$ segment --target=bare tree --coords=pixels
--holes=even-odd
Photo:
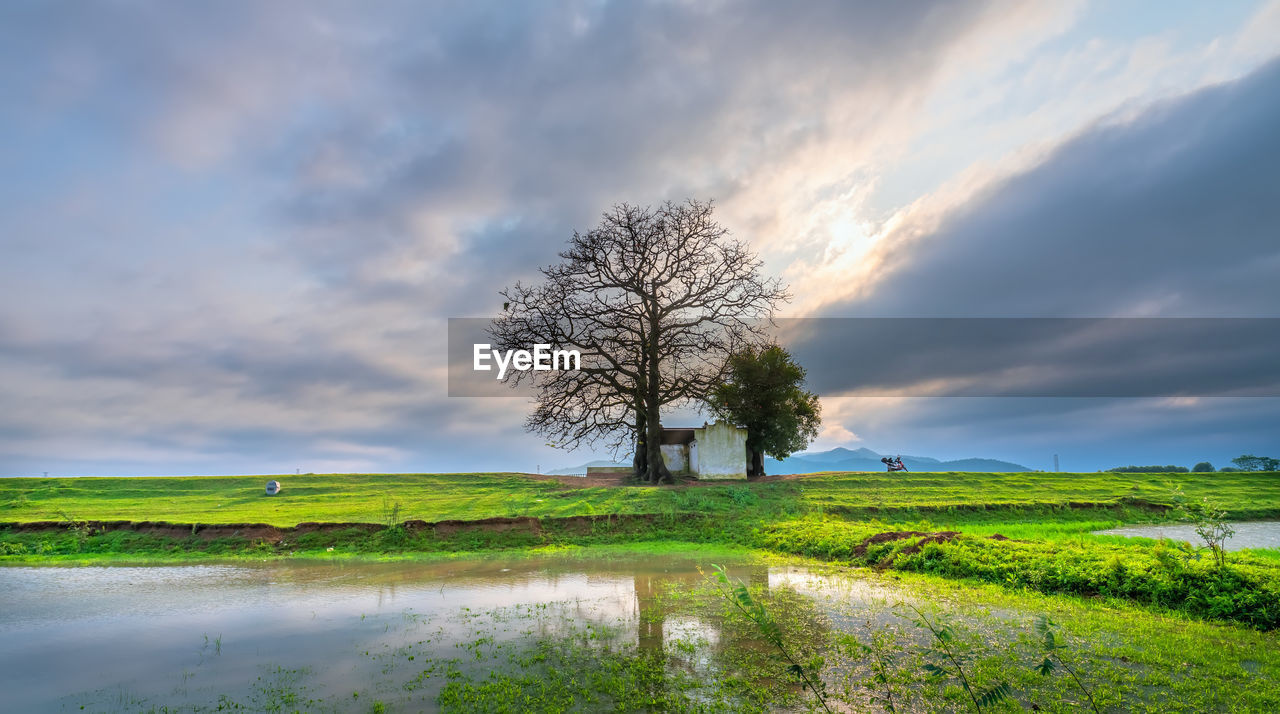
[[[619,204],[604,214],[599,225],[585,234],[574,233],[558,264],[541,269],[542,283],[530,286],[519,284],[503,290],[504,312],[489,328],[498,349],[528,349],[531,344],[546,343],[558,349],[575,348],[582,354],[580,371],[512,371],[505,378],[514,383],[531,379],[538,392],[536,406],[525,427],[566,449],[603,442],[616,453],[626,445],[635,445],[635,475],[652,483],[673,481],[660,455],[662,408],[702,403],[723,377],[729,355],[741,346],[763,341],[763,320],[771,319],[778,303],[789,298],[779,281],[761,277],[760,263],[743,241],[736,240],[712,218],[712,203],[691,200],[681,204],[668,202],[656,208]]]

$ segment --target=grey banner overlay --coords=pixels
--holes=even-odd
[[[770,331],[808,371],[807,387],[822,396],[1121,397],[1280,396],[1280,318],[793,318],[776,320]],[[534,390],[525,386],[514,389],[495,379],[496,372],[476,372],[472,370],[473,344],[492,342],[485,336],[488,318],[450,318],[448,328],[448,388],[450,397],[534,397]]]

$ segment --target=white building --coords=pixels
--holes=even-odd
[[[690,475],[705,480],[746,480],[749,456],[746,444],[747,434],[745,430],[725,422],[717,422],[697,428],[664,428],[660,447],[664,462],[671,473]]]

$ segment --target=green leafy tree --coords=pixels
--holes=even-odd
[[[1232,460],[1232,463],[1236,465],[1240,470],[1247,471],[1275,471],[1280,470],[1280,460],[1268,457],[1262,457],[1246,454]]]
[[[747,430],[747,447],[753,452],[749,476],[764,476],[763,453],[781,460],[804,448],[816,437],[821,420],[818,396],[803,389],[805,371],[784,348],[774,343],[761,346],[747,346],[731,355],[728,360],[725,380],[712,389],[708,402],[711,408],[719,417],[735,423]]]
[[[1215,467],[1209,462],[1199,462],[1192,467],[1192,472],[1197,473],[1206,473],[1215,472]]]

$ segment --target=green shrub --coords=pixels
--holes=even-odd
[[[18,555],[27,553],[27,549],[24,543],[18,542],[0,541],[0,555]]]
[[[760,501],[751,489],[746,487],[733,487],[728,490],[728,495],[735,505],[742,507],[754,506]]]
[[[758,546],[832,560],[845,560],[864,565],[970,579],[1045,592],[1118,597],[1202,617],[1242,622],[1263,630],[1280,627],[1280,566],[1265,559],[1239,555],[1229,565],[1219,566],[1211,559],[1202,559],[1183,553],[1115,546],[1090,542],[1077,543],[1001,541],[962,535],[950,540],[921,544],[922,535],[871,544],[867,537],[892,527],[809,520],[774,524],[757,531]]]

